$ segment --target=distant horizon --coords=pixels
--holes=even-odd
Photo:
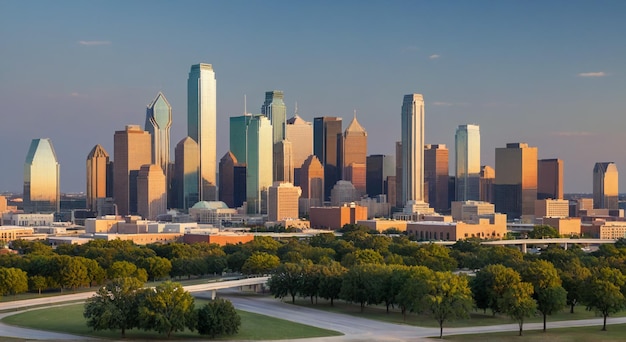
[[[349,121],[354,111],[368,134],[368,154],[394,155],[395,142],[400,140],[400,112],[404,94],[421,93],[425,101],[425,144],[446,144],[450,150],[449,169],[454,169],[454,133],[459,124],[478,124],[481,132],[481,165],[495,166],[495,149],[520,141],[538,147],[538,159],[558,158],[564,160],[564,193],[591,193],[593,164],[611,160],[626,171],[626,156],[621,149],[626,118],[623,97],[626,86],[626,46],[620,43],[626,30],[626,2],[561,0],[547,2],[429,1],[360,2],[354,0],[306,3],[286,1],[231,3],[197,1],[175,2],[122,1],[86,2],[67,0],[54,1],[0,1],[0,24],[3,61],[0,71],[0,101],[5,124],[0,126],[0,159],[0,190],[23,188],[23,167],[30,140],[45,136],[52,140],[60,166],[62,193],[85,192],[85,159],[91,148],[99,143],[113,156],[113,133],[129,124],[143,125],[146,107],[161,91],[172,105],[171,149],[187,135],[187,79],[191,64],[212,63],[217,79],[217,162],[228,150],[228,119],[243,114],[245,94],[248,112],[260,113],[266,90],[283,90],[288,119],[294,115],[296,101],[299,115],[308,122],[319,116],[337,116]],[[626,181],[621,182],[620,193],[626,193]]]

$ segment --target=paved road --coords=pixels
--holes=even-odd
[[[300,342],[318,342],[327,341],[331,342],[360,341],[386,341],[390,342],[409,341],[419,341],[431,336],[438,336],[439,332],[438,328],[428,328],[388,323],[352,316],[317,310],[311,308],[293,305],[268,297],[246,295],[234,290],[221,291],[219,296],[227,298],[239,309],[327,329],[342,332],[344,336],[292,340]],[[0,336],[14,337],[33,340],[85,340],[85,337],[14,327],[0,323]],[[469,334],[476,334],[496,332],[516,332],[518,328],[517,323],[491,326],[479,326],[460,328],[444,328],[444,335]],[[28,301],[29,305],[45,305],[64,301],[86,299],[94,293],[80,293],[62,296],[43,298]],[[566,327],[597,326],[602,325],[602,318],[594,319],[552,322],[547,323],[549,329]],[[0,309],[11,307],[23,307],[26,301],[22,301],[22,305],[17,302],[0,303]],[[609,318],[607,324],[626,324],[626,317]],[[542,323],[524,324],[524,330],[535,330],[542,329]],[[196,292],[197,297],[211,297],[211,292]],[[14,312],[0,314],[0,319]]]

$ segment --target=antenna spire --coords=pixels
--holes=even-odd
[[[298,104],[296,100],[295,105],[295,114],[297,117],[298,113]]]
[[[356,119],[356,109],[354,109],[354,119]]]

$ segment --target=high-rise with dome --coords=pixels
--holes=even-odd
[[[192,138],[198,144],[200,168],[199,169],[199,196],[201,201],[213,201],[217,198],[216,175],[217,168],[216,149],[216,83],[215,74],[211,64],[202,64],[192,65],[188,79],[188,136]]]
[[[23,200],[25,213],[53,213],[59,211],[60,199],[60,166],[50,139],[33,139],[29,148],[24,166],[24,187]]]

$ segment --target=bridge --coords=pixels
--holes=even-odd
[[[184,289],[190,292],[194,292],[211,291],[211,298],[215,300],[217,290],[221,289],[234,288],[242,288],[248,286],[252,286],[256,290],[259,288],[257,287],[265,285],[270,277],[267,276],[263,277],[259,277],[240,279],[234,280],[216,281],[203,284],[185,286]]]
[[[546,239],[527,239],[505,240],[492,240],[479,242],[484,245],[509,245],[520,246],[521,252],[526,253],[528,245],[539,245],[556,244],[563,245],[566,250],[568,246],[572,244],[589,245],[614,244],[617,240],[609,239],[595,239],[583,238],[579,239],[561,238],[550,238]],[[432,241],[423,243],[434,243],[449,246],[454,245],[457,241]]]

